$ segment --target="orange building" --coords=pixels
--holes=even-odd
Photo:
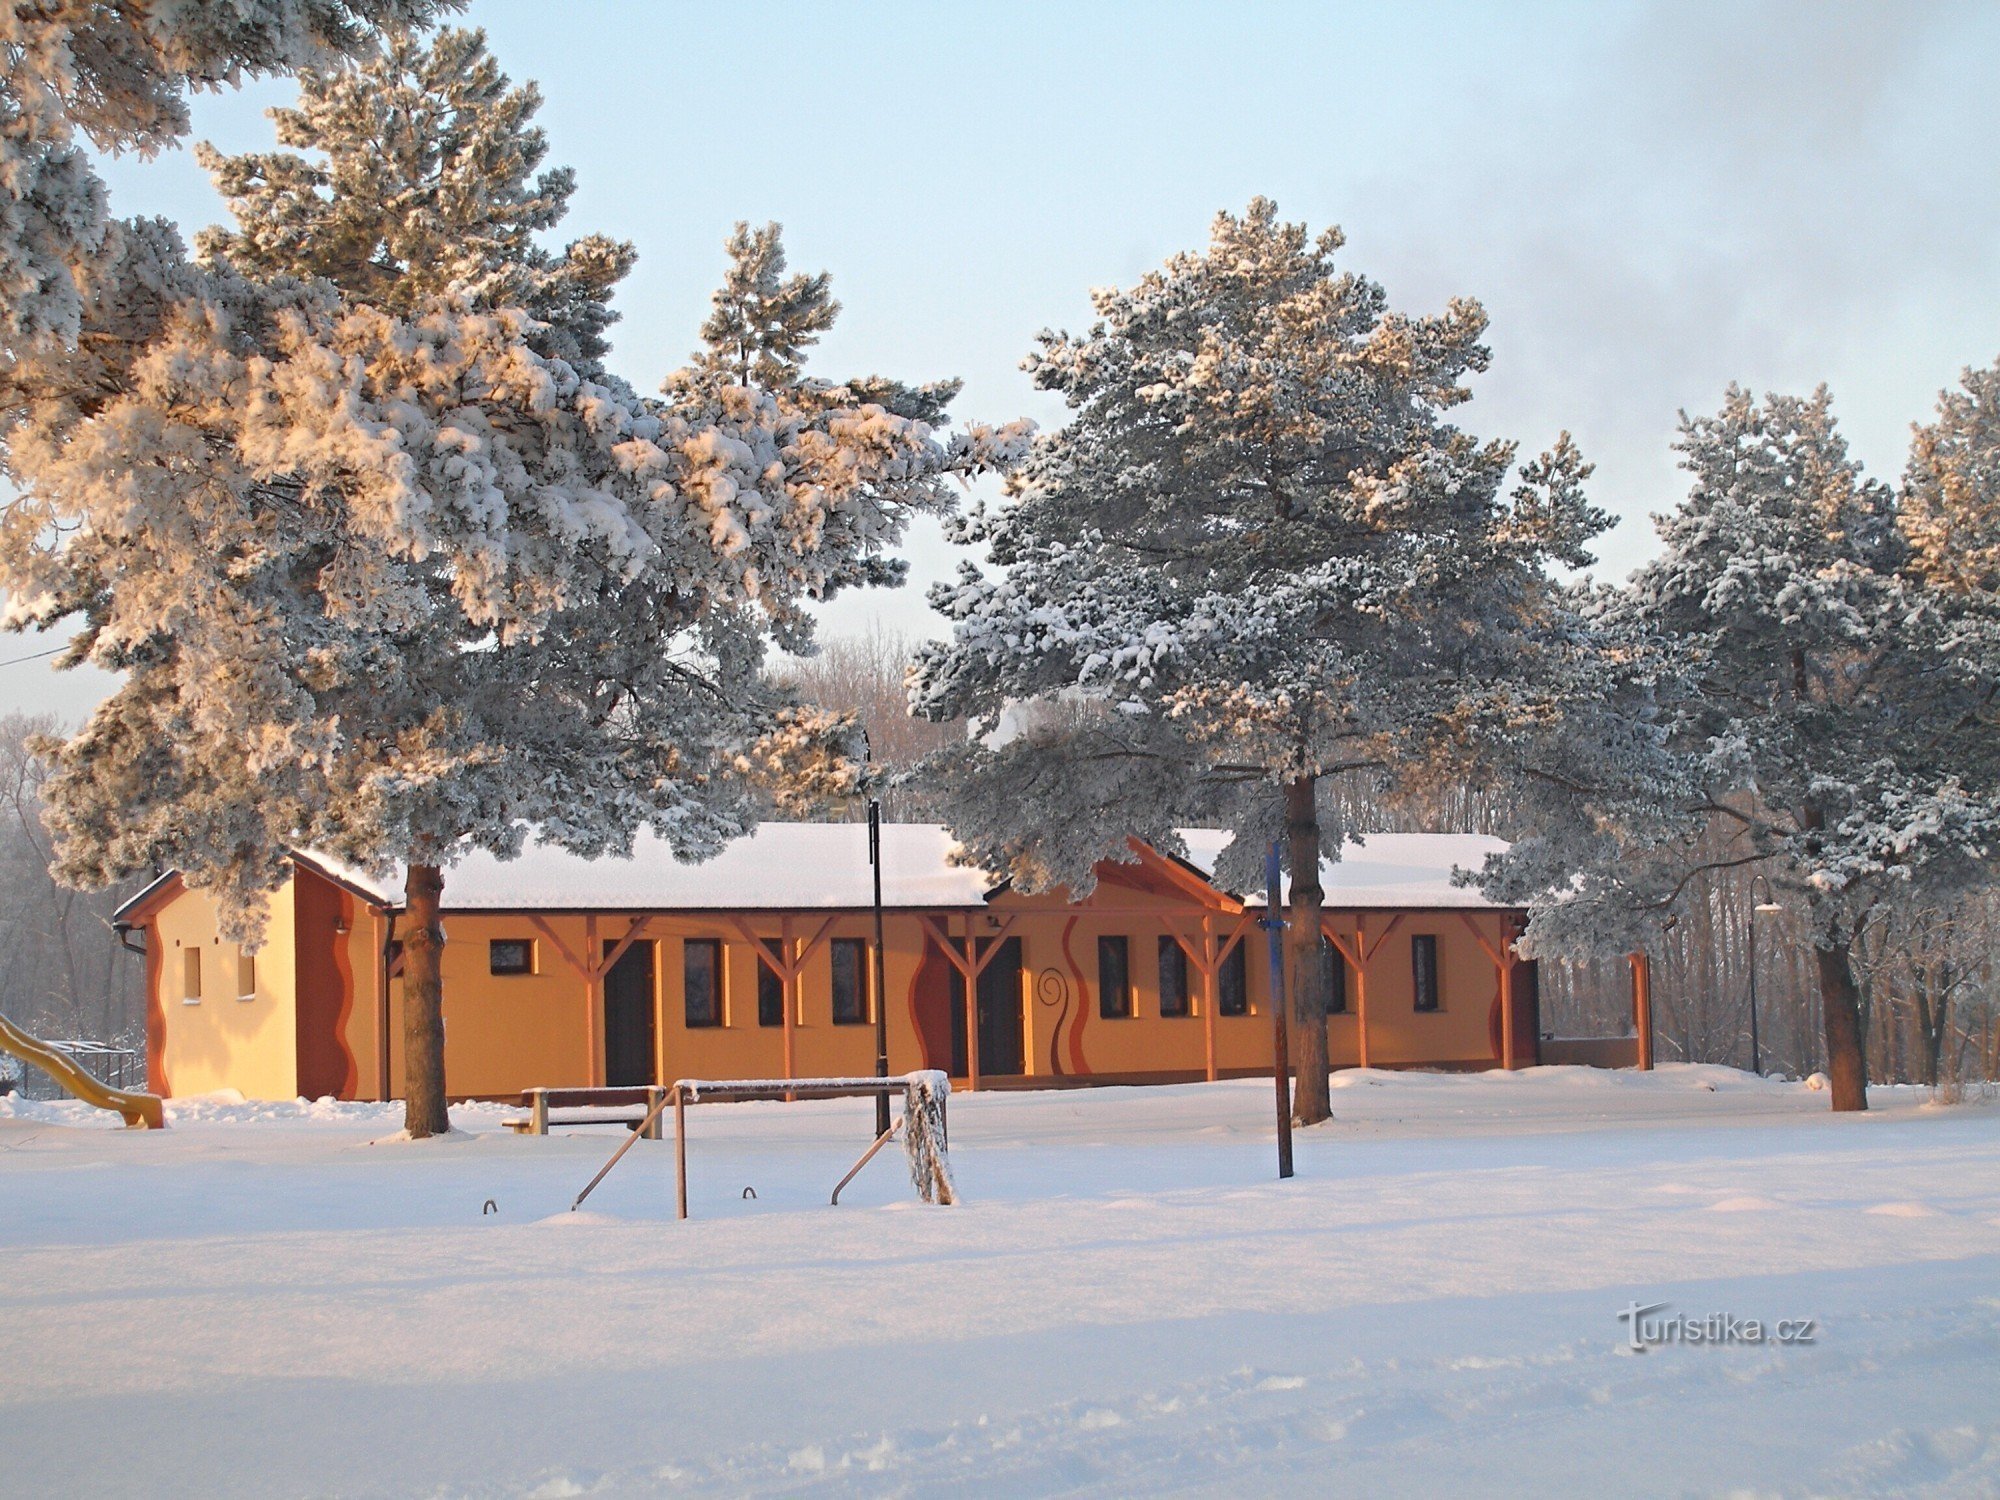
[[[1210,879],[1222,835],[1190,830],[1187,861],[1135,843],[1133,863],[1105,863],[1089,898],[1024,894],[952,860],[952,839],[934,824],[883,827],[884,984],[877,994],[867,830],[862,824],[766,824],[703,865],[684,865],[647,834],[629,858],[586,860],[538,845],[509,863],[474,854],[445,873],[443,965],[447,1079],[455,1097],[509,1096],[528,1088],[644,1085],[684,1077],[803,1077],[873,1073],[877,1007],[886,1008],[890,1071],[939,1068],[971,1086],[1196,1080],[1268,1071],[1271,1061],[1270,987],[1260,893],[1243,900]],[[121,928],[144,933],[151,1088],[180,1096],[231,1088],[253,1098],[392,1099],[403,1073],[398,887],[302,853],[272,900],[264,945],[253,957],[220,938],[213,902],[168,874],[120,909]],[[1334,1065],[1484,1068],[1539,1060],[1536,969],[1510,950],[1524,917],[1451,882],[1454,866],[1476,867],[1500,842],[1471,835],[1373,835],[1327,867],[1323,959],[1335,985],[1328,1044]]]

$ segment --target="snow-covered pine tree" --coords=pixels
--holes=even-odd
[[[229,4],[192,5],[161,0],[41,0],[0,8],[0,353],[10,358],[45,339],[73,344],[82,326],[85,288],[117,254],[120,230],[109,217],[108,196],[88,157],[85,142],[101,151],[157,151],[184,136],[190,127],[186,93],[233,85],[246,75],[289,73],[361,51],[381,26],[416,24],[453,5],[435,0],[234,0]]]
[[[939,756],[952,827],[974,857],[1009,871],[1022,886],[1089,888],[1097,859],[1128,857],[1127,836],[1178,850],[1177,825],[1216,823],[1235,832],[1219,875],[1238,890],[1260,889],[1263,850],[1282,836],[1289,867],[1297,1120],[1310,1124],[1329,1115],[1319,867],[1345,840],[1329,794],[1339,777],[1369,777],[1392,794],[1474,774],[1511,739],[1557,716],[1563,675],[1543,660],[1560,647],[1571,605],[1546,575],[1548,562],[1578,563],[1604,520],[1582,497],[1587,467],[1567,439],[1525,471],[1511,501],[1501,493],[1514,448],[1474,440],[1445,419],[1487,360],[1482,309],[1464,300],[1429,318],[1392,312],[1379,284],[1335,266],[1339,231],[1312,236],[1260,198],[1241,216],[1220,214],[1207,253],[1178,255],[1131,289],[1095,293],[1098,322],[1084,335],[1045,333],[1027,365],[1039,387],[1062,393],[1074,416],[1041,439],[1010,484],[1012,502],[969,518],[962,535],[989,544],[997,575],[968,566],[932,600],[953,622],[953,639],[919,655],[910,689],[916,712],[1012,725],[1023,705],[1042,705],[1030,729]]]
[[[1990,883],[2000,842],[2000,659],[1993,650],[1993,475],[2000,470],[2000,426],[1990,420],[1994,378],[1982,373],[1942,400],[1938,424],[1918,431],[1904,494],[1866,477],[1839,435],[1828,396],[1754,398],[1733,387],[1717,416],[1683,419],[1678,445],[1693,480],[1688,500],[1658,523],[1666,549],[1607,604],[1606,629],[1653,664],[1654,721],[1678,765],[1663,778],[1630,774],[1637,761],[1580,749],[1529,815],[1541,832],[1490,873],[1489,892],[1540,904],[1529,932],[1532,946],[1587,948],[1634,941],[1640,923],[1664,919],[1702,866],[1764,864],[1809,910],[1834,1110],[1865,1109],[1865,1059],[1854,951],[1857,935],[1880,902],[1919,905]],[[1717,852],[1694,853],[1700,833],[1714,821],[1734,831]]]
[[[133,237],[151,256],[122,268],[124,293],[87,323],[82,356],[45,372],[62,397],[32,405],[9,438],[24,497],[6,518],[0,575],[18,625],[84,618],[75,656],[126,674],[124,686],[56,756],[50,795],[67,877],[87,884],[166,864],[219,895],[230,932],[254,939],[259,900],[301,843],[376,869],[406,865],[405,986],[408,1127],[415,1136],[446,1129],[437,914],[445,867],[469,847],[511,856],[531,832],[585,856],[624,849],[641,826],[698,860],[750,826],[762,798],[846,790],[855,776],[846,721],[806,709],[765,681],[766,646],[810,650],[809,600],[899,575],[886,559],[911,512],[946,507],[951,478],[1010,460],[1025,434],[975,429],[944,440],[922,421],[796,371],[771,387],[733,383],[707,350],[661,401],[641,398],[597,364],[610,292],[631,251],[593,238],[555,255],[533,238],[562,218],[568,174],[544,171],[531,94],[498,76],[477,34],[447,32],[305,80],[298,108],[280,114],[287,143],[323,154],[212,161],[237,221],[189,268],[163,226]]]

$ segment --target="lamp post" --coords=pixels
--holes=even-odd
[[[1750,885],[1750,894],[1753,902],[1748,927],[1749,992],[1751,1071],[1761,1076],[1761,1063],[1757,985],[1757,915],[1782,914],[1783,908],[1772,899],[1773,892],[1768,878],[1761,874],[1753,875]],[[1766,898],[1761,904],[1756,901],[1757,885],[1762,882]]]

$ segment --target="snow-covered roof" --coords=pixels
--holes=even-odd
[[[867,908],[873,900],[866,825],[766,822],[703,864],[683,864],[660,838],[642,830],[630,856],[587,859],[547,845],[531,843],[517,859],[505,861],[477,851],[444,871],[443,910],[718,910]],[[887,823],[882,827],[884,904],[889,907],[954,908],[983,907],[992,881],[979,871],[949,862],[957,843],[941,825]],[[400,888],[316,854],[306,857],[327,872],[391,904],[401,904]]]
[[[641,832],[630,856],[588,859],[533,842],[513,861],[475,852],[446,870],[443,897],[445,911],[734,910],[862,909],[873,901],[865,824],[764,823],[705,863],[685,864],[651,833]],[[1478,869],[1487,855],[1505,850],[1504,840],[1478,835],[1370,834],[1363,843],[1350,840],[1340,861],[1323,863],[1321,877],[1330,909],[1477,908],[1493,906],[1476,888],[1452,883],[1454,868]],[[883,902],[890,908],[959,909],[983,907],[997,880],[977,870],[950,862],[957,842],[937,824],[883,825]],[[384,879],[315,851],[298,858],[371,901],[393,907],[403,903],[401,875]],[[1219,829],[1182,829],[1191,864],[1208,879],[1230,835]],[[1262,905],[1263,892],[1246,893],[1246,904]]]
[[[1488,908],[1494,906],[1476,887],[1453,884],[1454,869],[1479,870],[1488,855],[1506,851],[1508,842],[1492,836],[1464,834],[1377,833],[1366,835],[1364,843],[1349,838],[1338,861],[1321,861],[1321,880],[1327,908]],[[1217,858],[1230,839],[1229,832],[1212,829],[1180,829],[1191,862],[1212,880]],[[1265,898],[1262,890],[1243,894],[1247,905],[1262,905]]]

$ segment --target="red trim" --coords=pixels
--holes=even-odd
[[[340,895],[341,925],[347,929],[346,934],[336,932],[333,947],[334,966],[340,982],[340,1003],[334,1022],[334,1038],[345,1066],[339,1098],[350,1101],[358,1098],[358,1065],[349,1033],[356,995],[356,987],[349,942],[357,920],[357,903],[351,893],[342,888]]]
[[[163,955],[160,950],[160,935],[156,922],[145,925],[145,980],[147,995],[146,1026],[148,1091],[162,1098],[172,1096],[165,1054],[167,1039],[166,1012],[162,987]]]
[[[296,1015],[296,1081],[300,1094],[311,1099],[328,1094],[341,1099],[353,1098],[358,1069],[345,1029],[352,1012],[354,983],[343,924],[351,930],[356,906],[351,890],[302,864],[298,866],[294,887]]]
[[[1071,940],[1081,918],[1073,915],[1066,923],[1062,938],[1063,956],[1075,981],[1079,1002],[1076,1018],[1070,1029],[1069,1041],[1072,1077],[1088,1077],[1092,1071],[1085,1059],[1083,1049],[1083,1032],[1092,1008],[1092,998],[1085,976],[1072,951]]]
[[[116,909],[112,916],[113,923],[129,927],[141,927],[147,924],[156,913],[185,889],[183,878],[178,871],[168,871],[150,883]]]

